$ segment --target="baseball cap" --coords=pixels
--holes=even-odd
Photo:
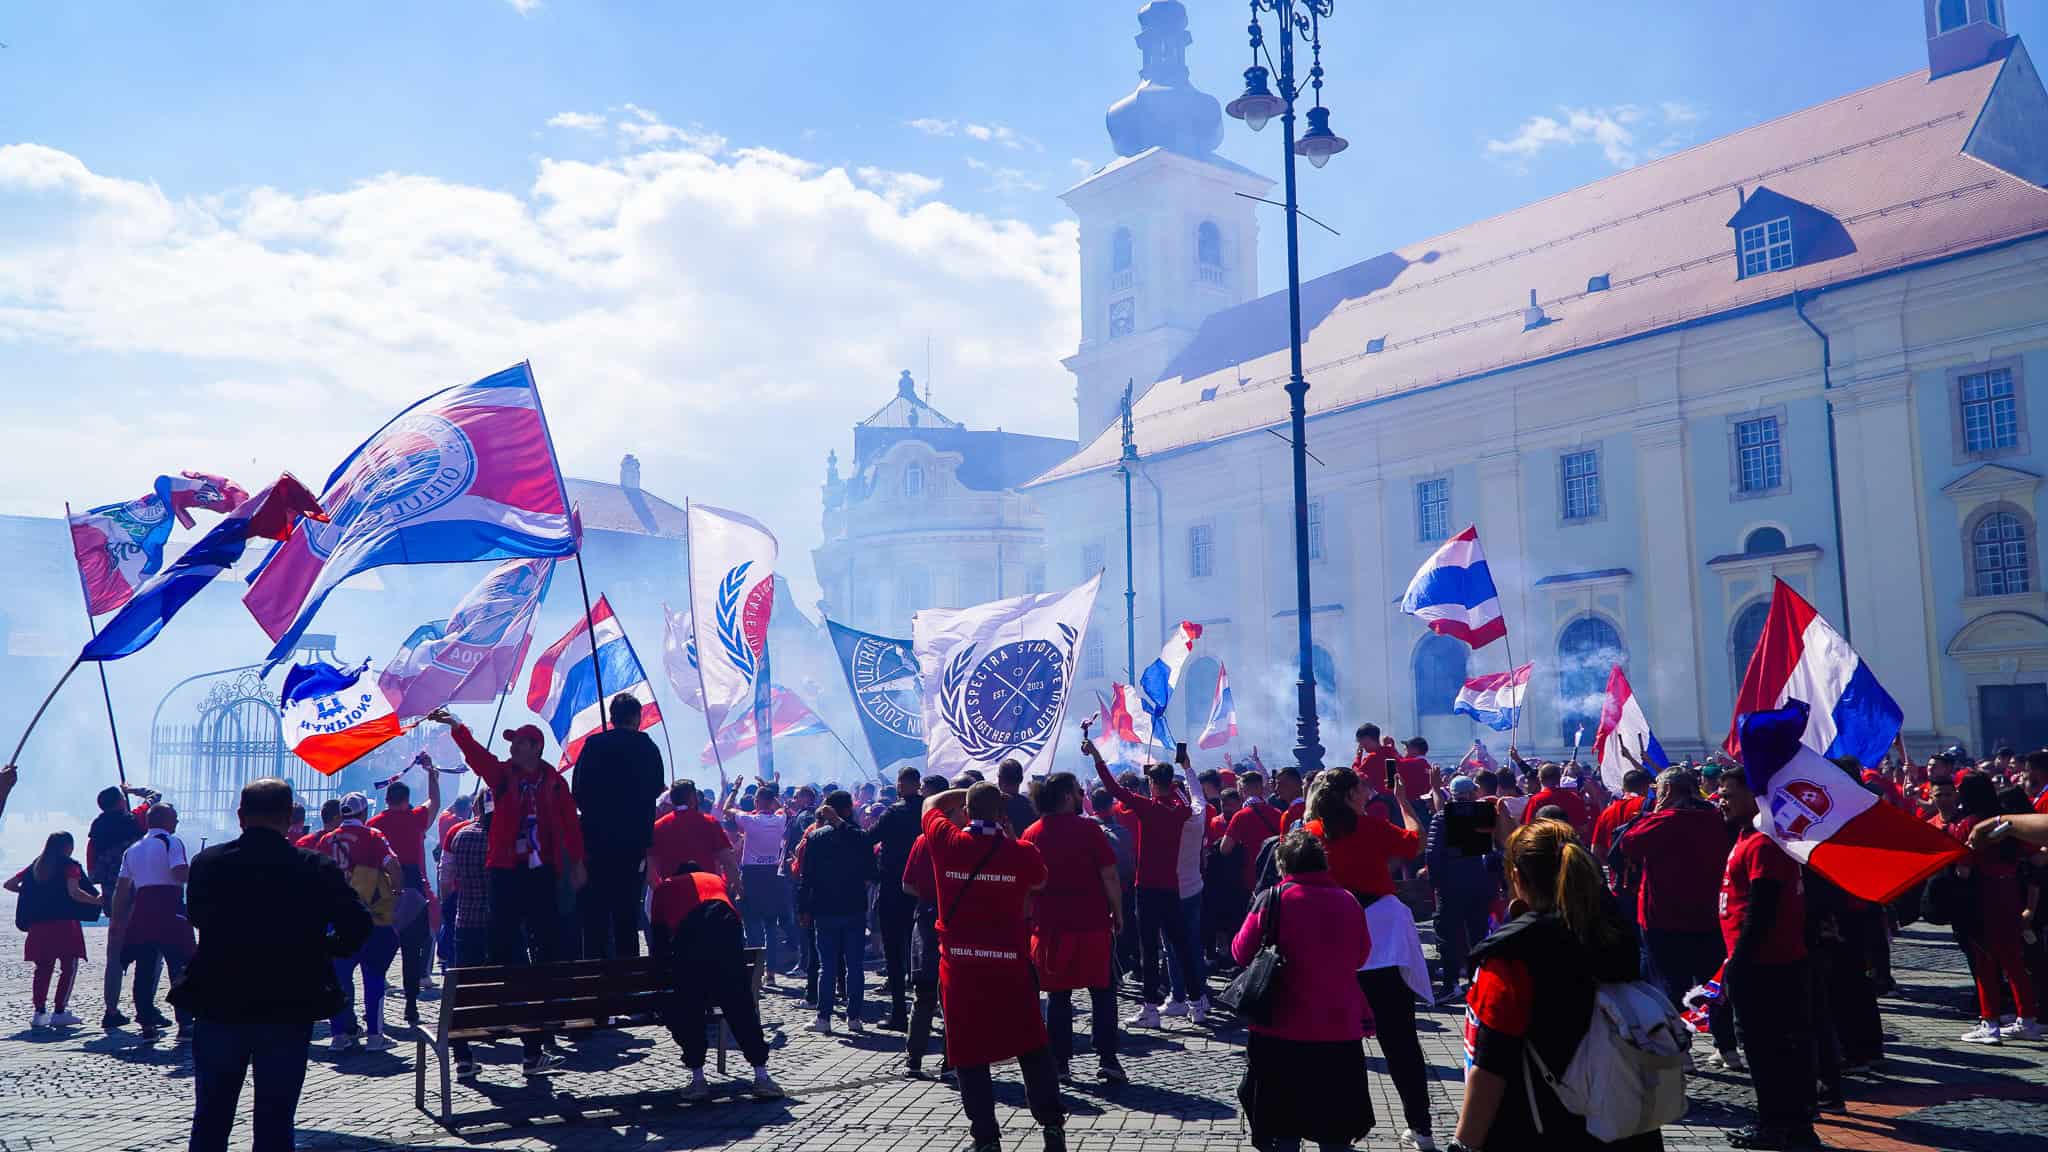
[[[508,743],[522,739],[529,739],[537,743],[544,743],[545,739],[542,730],[536,725],[530,723],[516,728],[506,729],[503,734]]]
[[[1452,778],[1449,783],[1449,791],[1453,799],[1466,800],[1473,798],[1477,792],[1477,782],[1469,776],[1460,775]]]
[[[364,818],[369,814],[370,803],[367,796],[359,792],[352,792],[343,796],[340,801],[340,810],[343,819]]]

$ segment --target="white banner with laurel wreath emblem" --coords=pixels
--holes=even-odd
[[[913,615],[913,646],[923,688],[922,708],[927,740],[927,772],[951,776],[971,767],[991,775],[1004,759],[1016,758],[1030,776],[1050,772],[1067,701],[1100,582],[1100,574],[1074,589],[1003,599],[960,610],[926,609]]]
[[[692,604],[689,612],[708,732],[723,732],[728,722],[753,705],[756,675],[766,651],[768,625],[773,606],[773,575],[778,552],[776,538],[758,522],[742,514],[693,503],[688,507],[688,553]]]

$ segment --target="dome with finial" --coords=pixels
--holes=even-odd
[[[1143,55],[1138,88],[1111,106],[1104,120],[1118,155],[1131,156],[1156,146],[1194,157],[1208,157],[1222,141],[1221,107],[1217,99],[1193,86],[1186,62],[1186,50],[1191,41],[1187,9],[1179,0],[1151,0],[1137,13],[1141,29],[1135,40]]]

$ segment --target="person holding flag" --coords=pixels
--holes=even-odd
[[[585,847],[574,799],[559,773],[543,759],[544,735],[531,723],[505,733],[510,755],[502,759],[488,751],[452,713],[442,707],[426,718],[446,726],[472,772],[490,789],[495,804],[487,851],[487,913],[490,960],[495,964],[520,966],[563,958],[563,928],[558,908],[558,877],[565,875],[572,890],[580,891],[586,883]],[[560,1062],[546,1052],[540,1035],[522,1036],[525,1076],[544,1075]]]

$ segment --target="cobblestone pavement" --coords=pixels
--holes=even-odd
[[[771,1068],[791,1098],[766,1104],[728,1096],[706,1105],[683,1105],[674,1094],[686,1082],[677,1050],[664,1031],[646,1027],[563,1043],[567,1066],[551,1080],[522,1083],[514,1044],[480,1048],[481,1083],[456,1089],[457,1128],[451,1132],[414,1107],[411,1032],[399,1025],[400,1049],[333,1057],[317,1038],[299,1117],[299,1147],[309,1149],[772,1149],[798,1152],[950,1150],[966,1146],[955,1092],[946,1085],[902,1077],[901,1035],[875,1030],[860,1038],[814,1036],[801,1030],[810,1016],[788,991],[770,991],[763,1003],[775,1048]],[[1849,1113],[1830,1117],[1820,1131],[1832,1146],[1871,1150],[2048,1148],[2048,1044],[1974,1048],[1955,1042],[1972,1012],[1962,959],[1943,929],[1914,928],[1894,948],[1898,993],[1885,1001],[1888,1066],[1849,1082]],[[87,933],[93,960],[82,970],[74,1009],[89,1025],[63,1033],[30,1031],[29,967],[19,962],[20,934],[0,929],[0,1152],[182,1148],[191,1105],[187,1051],[167,1038],[147,1045],[131,1029],[109,1035],[97,1029],[103,932]],[[1093,1085],[1093,1057],[1076,1057],[1080,1085],[1066,1090],[1070,1145],[1093,1152],[1198,1152],[1243,1144],[1233,1096],[1242,1065],[1240,1029],[1228,1024],[1211,1029],[1181,1021],[1124,1039],[1131,1085],[1111,1090]],[[1703,1074],[1692,1079],[1692,1105],[1682,1125],[1666,1131],[1671,1152],[1726,1148],[1725,1131],[1746,1122],[1752,1094],[1744,1078]],[[1458,1015],[1432,1010],[1421,1017],[1422,1039],[1431,1061],[1435,1131],[1450,1133],[1462,1078]],[[999,1109],[1011,1148],[1038,1148],[1013,1070],[997,1074]],[[1372,1081],[1378,1126],[1362,1148],[1394,1149],[1399,1109],[1375,1050]],[[246,1147],[247,1093],[236,1147]],[[730,1090],[746,1070],[735,1053]],[[880,981],[870,974],[869,1012]]]

